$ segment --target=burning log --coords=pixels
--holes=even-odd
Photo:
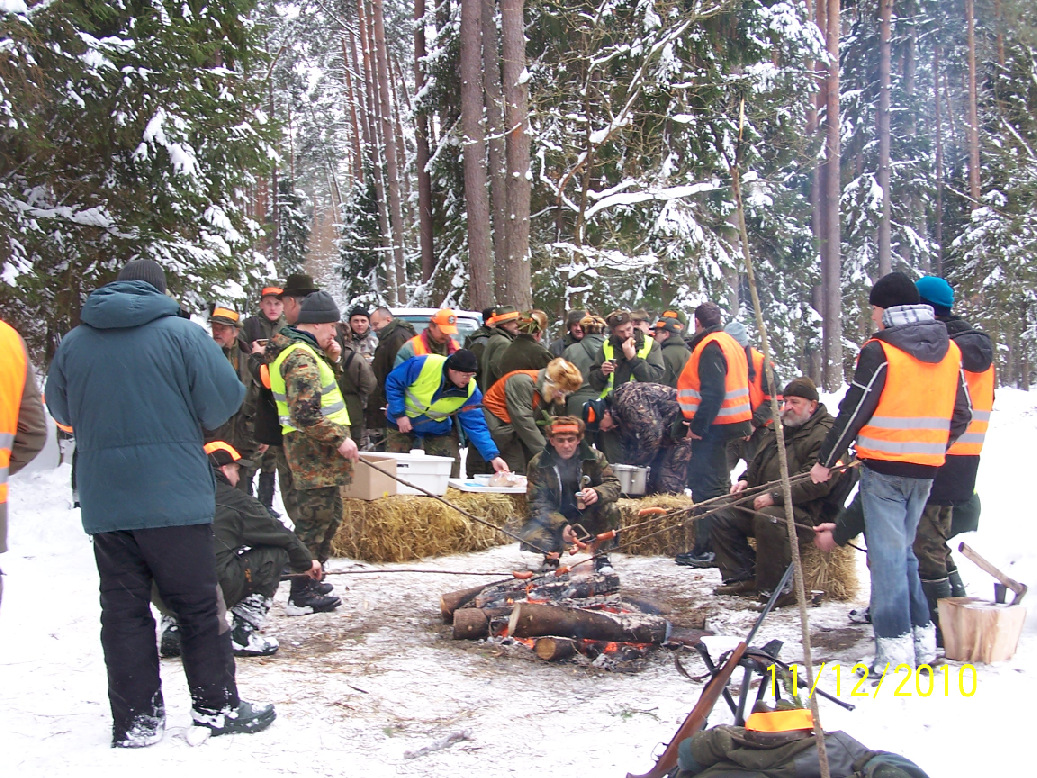
[[[494,620],[502,621],[511,614],[513,608],[509,607],[483,608],[466,607],[456,610],[453,615],[453,640],[478,640],[488,636],[494,631]]]
[[[441,613],[444,623],[448,624],[452,623],[455,611],[466,606],[478,595],[488,587],[485,585],[467,589],[454,591],[445,593],[441,596]],[[490,587],[498,586],[503,583],[508,582],[498,582],[495,584],[489,584]]]
[[[553,606],[524,602],[515,605],[508,627],[508,635],[517,638],[528,638],[546,636],[556,636],[610,642],[663,643],[667,638],[670,626],[666,620],[660,617],[643,614],[613,614],[563,606]]]
[[[534,646],[534,651],[539,658],[548,661],[553,661],[566,659],[573,656],[576,652],[576,648],[575,641],[567,638],[547,637],[542,637],[537,640]]]

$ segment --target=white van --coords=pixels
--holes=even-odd
[[[413,326],[416,334],[420,334],[427,326],[431,318],[439,309],[435,308],[398,308],[392,309],[393,317],[410,322]],[[457,320],[458,334],[453,336],[459,345],[463,345],[466,338],[482,324],[482,317],[480,312],[453,309]]]

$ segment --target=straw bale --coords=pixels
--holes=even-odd
[[[672,556],[691,549],[694,545],[695,523],[684,511],[695,504],[690,497],[679,495],[656,495],[639,498],[623,498],[618,501],[624,527],[649,522],[646,526],[635,528],[624,532],[620,540],[622,551],[630,554],[652,556]],[[860,552],[848,546],[826,555],[811,544],[800,546],[806,588],[825,591],[829,598],[837,600],[849,600],[855,597],[858,587],[855,555]],[[660,507],[677,514],[658,517],[638,517],[639,510],[649,507]],[[750,539],[750,544],[755,545],[755,539]]]
[[[426,496],[399,495],[375,500],[343,499],[343,519],[332,545],[334,555],[379,563],[408,561],[426,557],[482,550],[512,541],[507,536],[474,521],[439,501]],[[473,515],[514,532],[526,510],[525,494],[472,493],[449,489],[444,498]]]

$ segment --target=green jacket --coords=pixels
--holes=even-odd
[[[385,412],[386,400],[384,388],[387,376],[394,368],[396,355],[400,349],[415,333],[413,325],[402,319],[394,319],[378,333],[379,342],[371,366],[376,383],[367,400],[367,418],[369,429],[384,429],[386,425]]]
[[[486,342],[484,349],[480,358],[479,373],[480,388],[484,392],[503,376],[505,371],[501,370],[500,361],[505,349],[509,346],[514,338],[512,334],[498,327],[494,327],[491,336]]]
[[[551,354],[542,344],[535,341],[531,335],[519,334],[512,341],[501,353],[498,368],[503,376],[514,370],[539,370],[545,367],[554,358]]]
[[[259,388],[254,379],[251,368],[249,347],[240,340],[236,340],[230,350],[223,349],[223,353],[246,389],[245,397],[241,406],[235,414],[216,430],[206,431],[205,438],[206,442],[221,440],[232,445],[247,462],[242,463],[248,467],[257,467],[252,460],[256,454],[258,446],[254,438],[253,427]]]
[[[785,443],[790,477],[808,472],[817,461],[820,449],[835,420],[820,402],[815,412],[801,427],[784,427]],[[773,425],[765,429],[758,451],[739,480],[746,480],[751,488],[781,478],[776,435]],[[841,474],[835,474],[827,483],[815,484],[809,478],[792,485],[792,499],[795,506],[816,518],[820,517],[824,499],[836,484]],[[770,491],[777,505],[784,504],[782,489],[778,487]]]
[[[659,382],[676,390],[678,380],[691,354],[683,340],[679,335],[671,334],[671,336],[661,344],[661,353],[664,364],[664,376]]]
[[[311,353],[305,349],[297,349],[286,357],[281,366],[284,379],[291,425],[299,430],[284,435],[284,450],[297,489],[320,488],[350,484],[352,475],[352,463],[341,456],[336,449],[350,436],[350,427],[330,422],[321,412],[321,381],[319,368]],[[307,343],[324,360],[323,352],[311,336],[292,327],[285,327],[269,342],[264,357],[272,364],[284,349],[296,342]]]
[[[549,444],[544,450],[534,456],[527,467],[527,497],[530,515],[533,521],[545,525],[552,530],[558,530],[570,521],[559,513],[562,498],[560,478],[556,469],[557,453]],[[586,442],[581,442],[576,454],[580,459],[582,474],[589,477],[589,486],[598,493],[599,504],[615,503],[621,495],[621,485],[604,455],[588,446]]]

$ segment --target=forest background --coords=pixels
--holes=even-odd
[[[41,365],[48,362],[61,335],[76,325],[86,293],[111,280],[128,259],[150,256],[166,266],[172,293],[194,311],[214,300],[252,309],[258,288],[305,267],[345,302],[482,308],[495,302],[542,307],[560,322],[567,308],[691,308],[709,298],[753,327],[732,182],[740,181],[750,250],[779,374],[808,373],[833,390],[842,382],[869,327],[867,292],[873,280],[892,269],[945,276],[957,290],[956,312],[989,331],[999,346],[999,383],[1026,388],[1037,379],[1037,7],[1029,0],[299,0],[0,0],[0,316],[21,330]]]

